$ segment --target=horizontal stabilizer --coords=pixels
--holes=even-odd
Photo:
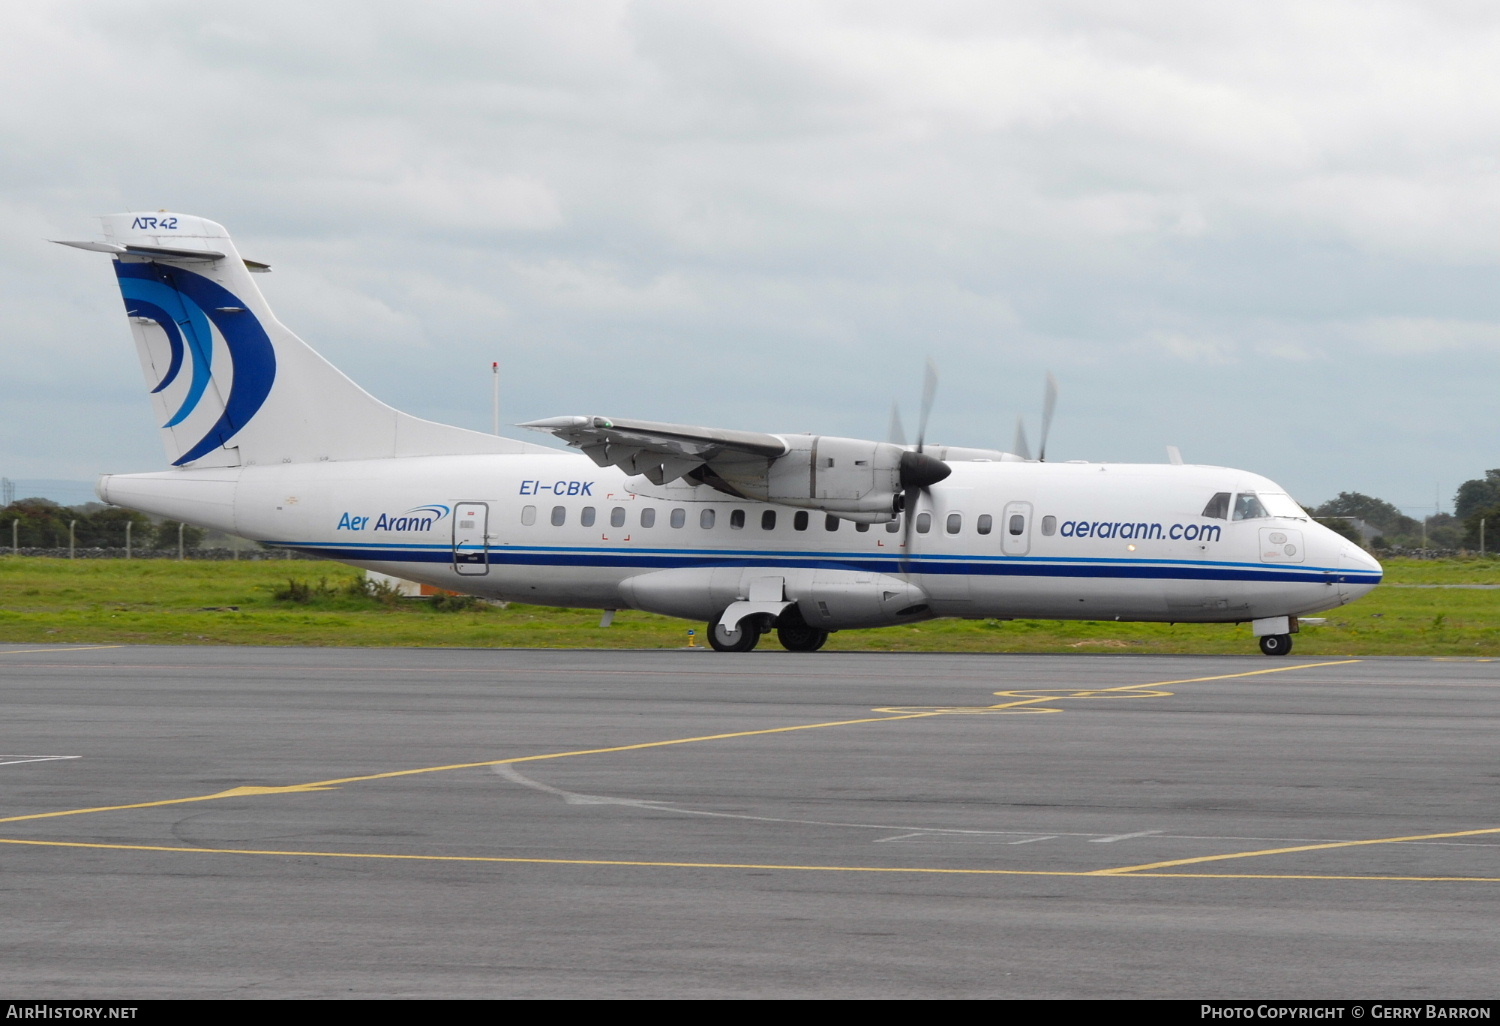
[[[164,247],[137,245],[122,245],[114,243],[91,241],[51,240],[55,243],[85,250],[119,255],[193,263],[206,263],[225,258],[224,253],[206,249],[177,249]],[[271,271],[270,265],[259,261],[241,258],[247,269],[258,274]]]

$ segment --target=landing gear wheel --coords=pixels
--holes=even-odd
[[[1290,634],[1278,634],[1260,636],[1259,643],[1262,652],[1268,656],[1284,656],[1290,653],[1292,649],[1292,638]]]
[[[760,640],[761,632],[758,624],[752,618],[748,617],[740,622],[736,631],[725,631],[717,621],[709,624],[706,631],[711,648],[720,652],[748,652],[753,650]]]
[[[778,641],[786,650],[794,652],[814,652],[823,647],[827,640],[830,632],[812,627],[799,619],[789,623],[784,616],[782,622],[777,628]]]

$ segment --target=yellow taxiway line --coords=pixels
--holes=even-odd
[[[1068,871],[925,867],[840,866],[577,859],[204,848],[52,841],[0,838],[0,844],[155,852],[414,861],[673,868],[768,870],[819,872],[938,874],[950,875],[1142,878],[1180,878],[1497,883],[1500,877],[1354,875],[1344,874],[1254,874],[1161,872],[1181,867],[1228,860],[1343,848],[1435,840],[1500,833],[1500,827],[1396,837],[1333,842],[1203,856],[1096,870]],[[1042,703],[1145,692],[1164,687],[1352,664],[1361,660],[1346,659],[1097,689],[1016,689],[994,693],[1015,700],[989,706],[876,709],[888,715],[717,734],[390,771],[283,786],[242,786],[206,795],[3,817],[0,824],[103,812],[131,810],[233,798],[331,790],[349,784],[411,776],[592,755],[611,754],[680,745],[966,713],[1019,710]]]
[[[906,866],[855,866],[800,864],[705,862],[487,856],[190,847],[53,841],[0,838],[0,844],[136,852],[225,855],[493,864],[725,870],[969,876],[1056,877],[1103,879],[1184,879],[1307,880],[1387,882],[1500,883],[1500,877],[1433,876],[1392,875],[1155,873],[1141,872],[1102,874],[1098,871],[1033,870]]]
[[[299,793],[336,788],[341,785],[401,777],[591,755],[608,754],[671,746],[828,728],[934,717],[948,714],[942,706],[919,711],[903,712],[882,716],[705,735],[625,745],[424,767],[337,778],[286,786],[258,787],[240,787],[210,794],[145,802],[38,813],[0,818],[0,824],[103,812],[139,809],[248,796]],[[1076,689],[1077,694],[1124,692],[1138,689],[1293,671],[1326,666],[1345,665],[1359,660],[1311,663],[1172,681],[1130,685],[1094,690]],[[980,708],[1003,709],[1066,698],[1060,695],[1050,695]],[[955,712],[964,711],[959,707],[953,707]]]
[[[1134,866],[1119,867],[1094,871],[1094,875],[1118,875],[1143,873],[1147,871],[1226,860],[1363,846],[1425,841],[1500,833],[1500,827],[1450,832],[1333,842],[1194,857],[1156,862]]]

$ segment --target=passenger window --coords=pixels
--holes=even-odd
[[[526,505],[521,512],[521,523],[525,526],[530,526],[534,525],[536,518],[536,507],[533,505]]]
[[[684,508],[673,508],[670,514],[670,524],[672,528],[681,528],[685,526],[686,518],[686,512]]]
[[[1057,526],[1057,517],[1049,515],[1042,518],[1041,531],[1044,536],[1054,536]]]
[[[554,506],[551,512],[551,524],[554,526],[563,526],[566,521],[566,507],[562,506]]]
[[[917,515],[915,523],[916,531],[921,534],[929,533],[931,526],[931,514],[928,512],[922,512]]]
[[[763,512],[761,519],[761,526],[763,530],[775,530],[777,518],[775,510],[767,510]]]
[[[611,526],[616,528],[624,526],[626,518],[626,510],[622,507],[615,507],[611,510],[610,519]]]
[[[653,528],[656,520],[656,510],[651,507],[647,507],[641,509],[640,522],[641,528]]]
[[[586,527],[591,527],[595,524],[596,512],[595,507],[587,506],[582,509],[580,513],[580,525]]]
[[[716,511],[712,508],[705,508],[700,513],[700,528],[706,530],[713,528],[716,520]]]
[[[1236,521],[1269,517],[1269,515],[1253,492],[1239,493],[1236,499],[1233,518]]]
[[[794,515],[793,526],[795,531],[805,531],[809,523],[809,514],[805,511],[797,511]]]
[[[855,522],[855,529],[857,533],[867,533],[870,529],[870,524],[865,522]]]
[[[1230,493],[1225,492],[1215,494],[1208,502],[1202,512],[1201,516],[1208,518],[1227,520],[1229,507]]]
[[[977,533],[981,535],[987,535],[992,532],[993,520],[992,515],[984,514],[977,517],[976,527]]]
[[[887,533],[895,534],[901,532],[902,520],[901,515],[897,515],[896,517],[887,523],[885,528]]]
[[[825,515],[825,530],[829,532],[835,532],[839,530],[840,524],[840,519],[832,514]]]
[[[1008,528],[1009,534],[1013,536],[1019,536],[1023,534],[1025,529],[1025,517],[1021,514],[1014,514],[1009,517]]]
[[[951,535],[956,535],[960,533],[962,525],[962,514],[954,512],[949,514],[946,520],[946,532]]]
[[[738,530],[745,528],[746,516],[744,509],[736,509],[731,512],[729,521],[731,529]]]

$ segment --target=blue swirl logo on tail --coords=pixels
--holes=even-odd
[[[162,427],[171,428],[185,421],[199,405],[213,376],[213,340],[210,324],[225,340],[234,373],[224,411],[206,434],[173,463],[180,467],[223,445],[247,425],[266,400],[276,377],[275,350],[259,321],[235,295],[212,280],[192,272],[156,263],[114,263],[128,314],[156,321],[166,335],[170,353],[169,367],[151,392],[160,393],[178,378],[187,364],[190,380],[182,403]]]

